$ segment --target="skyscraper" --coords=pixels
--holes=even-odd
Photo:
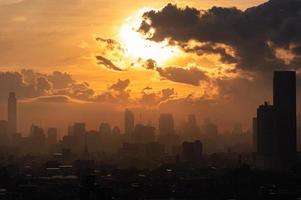
[[[298,151],[300,151],[301,147],[301,113],[298,114],[297,131],[298,145]]]
[[[252,125],[253,137],[253,152],[257,152],[257,139],[258,141],[257,134],[258,134],[257,131],[257,117],[254,117],[252,121]]]
[[[14,92],[10,92],[9,94],[8,103],[8,133],[9,135],[16,134],[17,130],[17,100]]]
[[[289,164],[295,160],[296,154],[296,133],[297,129],[296,116],[296,71],[274,71],[274,85],[273,96],[274,106],[276,110],[276,122],[277,126],[276,133],[278,140],[278,146],[280,150],[279,154],[280,154],[283,162],[287,162]]]
[[[57,128],[48,128],[47,133],[47,141],[48,145],[55,145],[57,142]]]
[[[125,111],[125,134],[126,134],[130,137],[131,134],[133,133],[135,125],[134,122],[135,124],[134,120],[134,116],[133,112],[127,109]]]
[[[199,139],[200,135],[200,129],[197,125],[197,123],[196,116],[193,114],[189,114],[187,118],[187,122],[185,128],[184,127],[185,139],[187,141],[194,141],[198,139]]]
[[[273,99],[274,105],[269,105],[266,103],[258,108],[257,113],[257,151],[259,155],[263,157],[264,167],[273,168],[275,169],[286,170],[291,168],[295,162],[297,149],[297,132],[296,105],[296,71],[274,71],[273,92]]]
[[[159,120],[159,133],[162,134],[173,134],[175,130],[174,129],[174,120],[172,114],[166,113],[168,114],[161,114]]]
[[[257,142],[257,147],[256,151],[259,155],[267,157],[276,156],[278,152],[277,142],[277,138],[275,133],[276,129],[276,117],[275,113],[276,113],[274,106],[269,104],[266,101],[263,106],[261,104],[257,110],[257,139],[256,144]]]
[[[110,135],[111,133],[111,128],[109,123],[101,123],[101,124],[99,128],[99,132],[102,134]]]

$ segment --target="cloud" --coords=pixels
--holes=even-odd
[[[197,86],[201,85],[200,84],[200,81],[205,80],[206,80],[207,77],[205,73],[199,69],[194,67],[190,68],[174,67],[167,67],[165,68],[157,68],[157,70],[161,76],[169,80],[176,82],[194,85]]]
[[[98,62],[99,65],[102,65],[109,69],[111,69],[117,71],[123,71],[115,65],[114,64],[112,61],[102,56],[98,55],[97,57],[96,55],[96,58]]]
[[[38,77],[37,80],[36,84],[37,92],[43,94],[43,93],[47,93],[52,90],[52,83],[49,81],[48,80],[46,77]]]
[[[251,71],[270,71],[276,69],[295,69],[300,68],[300,54],[298,50],[301,46],[301,1],[297,0],[288,0],[284,1],[278,0],[271,0],[256,7],[250,8],[244,11],[234,8],[213,7],[208,10],[200,10],[190,7],[180,8],[175,5],[169,4],[161,10],[157,11],[152,10],[144,13],[144,20],[141,24],[139,31],[146,35],[150,35],[149,40],[162,41],[168,39],[171,44],[177,44],[184,47],[192,40],[200,42],[205,45],[197,47],[205,53],[215,53],[221,55],[221,60],[226,63],[236,63],[236,66],[244,70]],[[275,48],[291,49],[296,56],[289,64],[275,55]],[[223,44],[229,46],[235,51],[235,55],[231,55],[227,54],[224,48],[211,48],[217,44]],[[147,34],[152,28],[156,31],[152,34]],[[152,23],[145,23],[148,21]],[[294,51],[295,47],[297,51]]]
[[[22,102],[27,103],[41,102],[44,103],[86,103],[85,101],[77,100],[79,99],[74,99],[68,96],[64,95],[53,95],[49,96],[41,96],[33,98],[26,99],[22,100]]]
[[[71,97],[76,99],[87,100],[92,99],[94,94],[94,90],[87,83],[74,80],[69,74],[61,72],[56,71],[51,74],[46,74],[35,72],[32,70],[28,70],[24,69],[19,72],[0,72],[0,100],[6,99],[9,92],[14,91],[19,99],[29,98],[33,98],[45,95],[47,96],[54,95],[63,95]]]
[[[159,92],[147,92],[148,88],[147,90],[144,88],[141,93],[142,93],[142,95],[139,100],[139,106],[145,106],[149,108],[158,106],[162,103],[169,100],[176,98],[177,98],[177,95],[174,89],[175,88],[167,88],[163,89]]]
[[[130,82],[130,80],[128,79],[122,80],[118,79],[118,81],[110,86],[109,89],[112,90],[119,91],[119,92],[123,91],[129,86]]]

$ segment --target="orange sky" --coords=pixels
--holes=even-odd
[[[219,91],[208,82],[199,86],[175,82],[163,79],[159,75],[157,71],[145,69],[137,63],[131,67],[131,61],[139,59],[133,53],[147,55],[151,52],[141,47],[142,43],[136,44],[135,38],[131,41],[124,39],[127,37],[126,33],[120,34],[122,28],[128,23],[127,19],[136,16],[139,10],[146,8],[160,9],[170,2],[182,6],[191,6],[200,9],[207,9],[213,6],[237,7],[243,9],[260,4],[264,0],[183,0],[173,1],[157,0],[153,1],[139,0],[127,0],[123,1],[111,0],[61,0],[57,1],[51,0],[0,0],[0,43],[1,47],[0,54],[0,65],[2,71],[12,71],[24,69],[32,69],[38,72],[49,73],[56,70],[70,73],[75,80],[87,82],[95,91],[100,92],[104,91],[118,80],[131,79],[129,88],[134,96],[139,96],[144,87],[151,87],[153,92],[158,92],[165,88],[174,88],[178,97],[184,97],[192,93],[199,97],[205,96],[214,97]],[[161,51],[151,59],[157,60],[160,67],[171,66],[182,66],[203,68],[212,77],[219,77],[216,73],[216,65],[222,72],[233,68],[233,66],[221,64],[217,55],[198,56],[184,53],[180,50],[171,49],[176,52],[166,57]],[[120,56],[117,52],[104,52],[119,65],[127,70],[122,72],[111,70],[97,64],[95,56],[100,54],[103,50],[100,44],[96,41],[97,37],[114,39],[122,44],[126,43],[131,53]],[[221,75],[231,77],[237,74],[226,74]],[[161,50],[157,46],[154,51]],[[164,58],[161,63],[162,55]]]

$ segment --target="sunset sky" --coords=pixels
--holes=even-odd
[[[97,128],[101,121],[107,121],[122,127],[122,110],[127,107],[135,111],[137,121],[157,123],[156,118],[161,111],[174,113],[179,123],[190,113],[196,113],[200,123],[207,117],[220,124],[221,129],[230,129],[236,123],[241,122],[247,130],[250,126],[251,118],[255,115],[256,107],[265,100],[271,101],[272,85],[272,72],[276,69],[300,69],[301,41],[301,9],[300,2],[293,0],[284,1],[273,0],[265,4],[264,0],[201,0],[173,1],[157,0],[153,1],[137,0],[0,0],[0,101],[0,118],[6,119],[6,100],[9,91],[15,91],[20,102],[18,114],[19,118],[19,130],[25,133],[32,122],[46,127],[59,126],[63,135],[66,127],[74,121],[86,121],[89,128]],[[288,6],[286,10],[280,10],[284,6]]]

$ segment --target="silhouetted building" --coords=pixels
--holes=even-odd
[[[48,145],[55,145],[57,142],[57,128],[48,128],[47,133],[47,141]]]
[[[44,132],[44,131],[41,127],[34,125],[32,125],[30,131],[30,137],[28,138],[29,142],[29,149],[33,152],[44,152],[46,143],[46,138]]]
[[[85,123],[74,123],[73,128],[73,132],[75,139],[75,148],[77,152],[82,152],[84,151],[85,137],[86,131],[86,127]]]
[[[253,138],[252,137],[253,145],[253,151],[256,152],[257,152],[257,140],[258,142],[257,134],[258,136],[257,129],[257,125],[258,127],[257,122],[257,117],[254,117],[252,120],[252,130],[253,136],[252,134]]]
[[[197,125],[196,118],[194,114],[189,114],[188,117],[188,126],[191,127],[197,127]]]
[[[216,138],[218,134],[218,129],[217,125],[213,123],[208,119],[206,120],[205,121],[203,130],[206,138],[216,139]]]
[[[182,161],[186,162],[199,163],[201,160],[203,150],[203,146],[201,142],[198,140],[194,142],[183,142],[182,147],[182,156],[181,154]]]
[[[17,130],[17,100],[14,92],[10,92],[9,94],[8,103],[8,133],[9,135],[16,134]]]
[[[131,134],[133,133],[135,124],[134,117],[134,116],[133,112],[127,109],[125,111],[125,123],[124,121],[125,125],[124,123],[125,129],[125,134],[128,135],[129,138],[131,138]]]
[[[299,113],[298,116],[298,124],[297,122],[298,131],[297,135],[298,141],[298,148],[300,152],[301,148],[301,113]]]
[[[74,127],[72,126],[68,126],[68,130],[67,128],[68,134],[70,136],[74,136]]]
[[[297,127],[296,114],[296,71],[274,71],[274,81],[273,100],[274,106],[276,110],[276,123],[277,125],[276,132],[278,140],[278,149],[280,149],[279,154],[281,158],[283,163],[290,165],[295,161],[296,157],[296,147],[297,143],[296,136]]]
[[[114,126],[112,130],[112,134],[113,136],[117,136],[121,134],[120,128],[118,126]]]
[[[5,120],[0,120],[0,145],[5,145],[3,146],[7,145],[8,139],[8,122]]]
[[[99,126],[99,131],[101,134],[105,134],[110,135],[111,133],[111,128],[109,124],[107,123],[101,123],[100,128]]]
[[[277,139],[275,131],[276,131],[276,119],[275,114],[276,112],[274,106],[270,105],[266,102],[265,101],[264,105],[259,106],[257,110],[257,153],[262,156],[276,156],[278,152],[277,145]]]
[[[169,134],[173,134],[175,133],[174,124],[174,120],[172,114],[161,114],[159,120],[159,134],[163,134],[167,135]]]
[[[188,118],[186,125],[184,129],[184,134],[186,142],[187,141],[194,141],[200,138],[200,129],[197,125],[197,123],[196,118],[194,114],[189,114],[187,120]]]
[[[141,125],[143,124],[137,124],[134,131],[133,136],[132,138],[134,143],[147,143],[154,142],[155,140],[155,128],[151,126]]]

